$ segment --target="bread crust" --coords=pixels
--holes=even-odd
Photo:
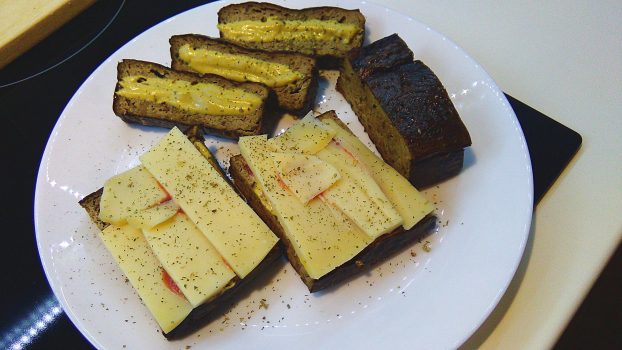
[[[269,89],[261,84],[247,82],[243,83],[233,82],[215,75],[206,75],[200,76],[193,73],[176,71],[155,63],[143,61],[126,59],[120,62],[117,67],[117,82],[113,99],[113,112],[126,122],[168,128],[176,126],[183,130],[195,125],[202,127],[204,132],[232,138],[249,135],[255,135],[260,133],[267,104],[271,95]],[[116,94],[121,88],[120,82],[124,77],[131,75],[143,75],[147,77],[163,78],[188,81],[192,83],[211,83],[227,88],[237,87],[260,97],[263,102],[257,110],[249,114],[220,116],[188,112],[174,106],[163,103],[158,104],[154,102],[136,99],[132,99]]]
[[[179,56],[179,50],[183,45],[188,44],[195,49],[208,49],[236,55],[249,57],[272,63],[283,64],[302,74],[303,78],[285,85],[270,88],[274,91],[279,108],[296,115],[304,115],[310,110],[316,95],[318,80],[318,73],[315,59],[309,56],[290,52],[267,52],[259,50],[245,48],[218,38],[212,38],[207,36],[195,34],[173,35],[169,40],[171,59],[171,66],[174,70],[194,72]]]
[[[365,33],[365,18],[358,9],[351,10],[328,6],[299,9],[292,9],[268,3],[250,2],[229,5],[220,9],[218,13],[218,23],[227,23],[242,20],[263,20],[269,17],[274,17],[292,20],[305,20],[309,19],[328,20],[334,20],[341,23],[352,23],[360,29],[350,43],[328,42],[318,43],[314,41],[299,42],[295,43],[291,41],[256,42],[245,42],[228,39],[220,31],[220,37],[233,42],[244,47],[269,51],[282,51],[297,52],[316,57],[318,61],[318,66],[322,68],[337,68],[348,51],[354,48],[361,47]]]
[[[254,191],[255,179],[249,166],[241,155],[231,157],[229,172],[236,187],[255,211],[280,239],[281,244],[290,262],[308,288],[310,292],[316,292],[343,283],[343,281],[368,269],[399,251],[404,249],[433,231],[436,224],[436,218],[433,214],[429,214],[409,230],[404,230],[401,226],[397,229],[379,237],[352,259],[341,265],[334,270],[318,279],[311,278],[306,271],[298,258],[292,245],[275,215],[270,210],[262,198]],[[317,118],[322,119],[330,118],[338,122],[344,129],[349,130],[338,118],[334,111],[328,111]]]

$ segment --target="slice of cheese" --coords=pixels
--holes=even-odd
[[[171,195],[176,202],[213,245],[239,277],[243,278],[261,262],[279,240],[257,215],[236,193],[233,189],[208,162],[179,129],[173,128],[155,147],[140,157],[142,164],[149,170]]]
[[[290,191],[279,182],[274,163],[270,156],[266,135],[258,136],[240,137],[239,144],[243,156],[246,160],[264,193],[270,202],[277,217],[303,266],[311,278],[318,279],[354,257],[373,240],[357,228],[345,217],[318,198],[312,200],[305,205]]]
[[[144,303],[153,315],[159,325],[166,334],[182,322],[192,310],[191,304],[181,295],[172,290],[165,282],[163,277],[165,273],[157,258],[152,251],[140,230],[127,225],[119,226],[111,225],[100,232],[100,236],[106,246],[125,275],[136,290]]]
[[[158,204],[168,199],[168,195],[158,184],[157,180],[142,166],[138,166],[112,177],[105,182],[102,196],[100,202],[100,210],[99,217],[103,222],[119,225],[126,223],[126,217],[130,214]]]
[[[178,49],[179,58],[184,62],[194,71],[204,74],[215,74],[235,81],[242,82],[249,81],[261,83],[272,88],[286,85],[304,78],[303,74],[292,69],[288,65],[256,58],[246,55],[242,55],[201,48],[196,48],[189,44],[185,44]]]
[[[405,178],[375,154],[356,137],[333,120],[329,119],[325,119],[321,121],[337,132],[336,133],[335,139],[357,159],[363,163],[387,197],[394,205],[396,209],[404,220],[402,225],[406,230],[411,228],[434,209],[433,205]]]
[[[275,152],[290,152],[308,154],[315,154],[326,146],[332,139],[336,132],[316,119],[311,111],[301,120],[288,129],[282,134],[268,140],[268,144]]]
[[[292,153],[272,153],[271,156],[273,160],[276,171],[277,170],[279,177],[302,203],[305,204],[333,185],[336,181],[340,179],[340,175],[335,167],[315,156]]]
[[[130,75],[122,78],[118,83],[119,88],[114,94],[124,97],[177,107],[187,113],[204,114],[220,116],[242,116],[254,112],[262,106],[263,100],[261,96],[238,87],[224,87],[214,83],[210,83],[155,77],[144,75]]]
[[[207,239],[188,218],[185,214],[178,213],[169,220],[151,229],[143,230],[144,236],[162,265],[191,304],[195,307],[201,304],[221,291],[236,275],[227,265],[221,256]]]
[[[333,141],[326,148],[317,153],[318,157],[338,169],[342,177],[336,184],[323,193],[323,198],[337,207],[356,224],[359,228],[373,239],[392,231],[401,225],[403,220],[392,204],[366,170],[361,168],[359,162]]]
[[[178,205],[171,200],[163,203],[149,208],[134,212],[127,216],[127,223],[134,227],[141,229],[149,229],[173,217],[180,209]]]

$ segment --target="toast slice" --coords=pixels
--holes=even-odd
[[[220,293],[213,296],[200,305],[194,308],[186,317],[182,322],[169,332],[162,331],[163,335],[169,340],[181,338],[192,333],[202,327],[228,310],[235,302],[239,300],[252,289],[252,281],[268,271],[271,265],[275,260],[279,259],[282,254],[278,245],[275,245],[260,263],[248,274],[243,279],[236,276],[222,289]],[[102,231],[110,226],[99,218],[101,196],[103,193],[103,188],[100,189],[84,197],[79,203],[85,210],[88,214],[92,222]],[[206,157],[208,161],[220,174],[226,180],[228,180],[205,145],[199,127],[194,126],[189,129],[186,134],[190,140],[201,153]]]
[[[270,53],[257,50],[247,49],[220,39],[194,34],[176,35],[170,38],[171,66],[174,70],[194,72],[202,74],[216,74],[228,79],[240,82],[255,82],[265,84],[274,91],[279,107],[291,113],[300,115],[309,111],[314,100],[317,88],[317,72],[315,59],[305,55],[294,53]]]
[[[229,171],[235,185],[250,205],[279,238],[290,262],[308,288],[311,293],[339,284],[350,277],[368,269],[430,233],[436,224],[436,218],[433,214],[429,214],[407,231],[401,226],[394,230],[377,238],[354,257],[320,278],[314,279],[307,273],[291,242],[288,238],[276,215],[272,210],[270,204],[260,188],[251,170],[241,154],[231,157]],[[319,120],[331,119],[344,129],[349,131],[346,125],[339,120],[333,110],[318,117]]]
[[[349,103],[385,161],[397,170],[418,188],[425,188],[458,174],[462,168],[465,148],[471,145],[471,140],[468,132],[438,77],[422,61],[413,61],[413,54],[406,44],[397,34],[393,34],[360,49],[351,50],[346,57],[337,82],[337,90],[342,93]]]
[[[358,9],[350,10],[334,7],[319,7],[300,9],[291,9],[268,3],[247,2],[239,4],[234,4],[223,7],[218,13],[218,26],[221,38],[244,47],[269,51],[281,51],[296,52],[317,57],[320,67],[337,66],[349,50],[360,47],[363,42],[365,30],[365,18]]]
[[[204,132],[232,138],[247,135],[254,135],[260,132],[270,93],[269,89],[263,85],[255,83],[238,83],[213,75],[200,76],[186,72],[179,72],[155,63],[136,60],[124,60],[117,65],[117,81],[113,102],[113,112],[126,122],[170,128],[176,126],[183,130],[195,125],[200,126]]]

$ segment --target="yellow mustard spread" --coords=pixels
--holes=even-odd
[[[224,88],[216,84],[204,83],[193,84],[187,81],[147,77],[134,75],[124,77],[119,83],[121,87],[115,94],[125,97],[160,103],[165,103],[193,113],[216,115],[243,115],[251,113],[261,106],[262,100],[259,96],[239,88]]]
[[[296,40],[332,41],[339,38],[344,43],[349,43],[359,31],[359,28],[353,24],[345,23],[340,23],[334,20],[321,20],[315,19],[303,20],[284,20],[274,17],[268,17],[266,21],[250,20],[245,20],[227,23],[219,23],[218,28],[222,33],[224,38],[236,41],[255,42],[264,42]]]
[[[232,80],[240,82],[247,81],[262,83],[270,87],[280,87],[301,79],[305,76],[301,73],[291,69],[286,65],[278,63],[270,62],[247,56],[238,55],[200,48],[196,49],[185,43],[178,51],[179,57],[183,61],[193,70],[200,73],[207,73],[219,75]]]

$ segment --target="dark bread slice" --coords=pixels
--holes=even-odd
[[[339,40],[329,41],[303,40],[292,40],[257,42],[238,41],[227,37],[221,32],[220,36],[226,40],[233,42],[244,47],[269,51],[282,51],[297,52],[318,57],[318,65],[323,68],[339,66],[341,60],[350,49],[361,47],[363,42],[365,30],[365,18],[358,9],[354,10],[348,10],[336,7],[316,7],[301,9],[291,9],[268,3],[247,2],[225,6],[218,11],[218,22],[223,24],[243,20],[252,20],[263,21],[267,18],[274,17],[281,19],[306,21],[310,19],[325,20],[332,20],[342,23],[354,24],[359,30],[349,43],[344,43]]]
[[[385,161],[406,177],[418,188],[428,187],[459,173],[463,166],[464,148],[472,145],[469,134],[438,77],[421,61],[413,61],[413,54],[406,44],[396,33],[360,49],[352,50],[344,61],[337,84],[337,90],[341,92],[349,103]]]
[[[268,270],[273,263],[283,255],[278,245],[272,249],[254,270],[249,273],[245,278],[241,279],[237,276],[233,278],[220,294],[214,296],[199,306],[195,307],[181,323],[174,329],[167,333],[161,332],[169,340],[181,338],[190,334],[207,324],[224,313],[236,302],[240,300],[245,295],[252,290],[253,287],[251,282]],[[109,225],[99,219],[100,200],[103,192],[103,188],[101,188],[85,197],[78,202],[87,212],[92,222],[101,230],[105,229]],[[203,144],[204,139],[196,126],[189,129],[187,133],[188,137],[204,156],[207,148],[201,149],[197,143]],[[224,178],[228,180],[219,166],[215,159],[212,156],[207,158],[211,165],[215,167]]]
[[[170,128],[177,125],[182,131],[193,125],[201,126],[205,132],[232,138],[247,135],[254,135],[260,133],[262,120],[266,111],[266,107],[270,94],[269,89],[262,84],[252,83],[241,83],[233,82],[215,75],[208,75],[200,76],[196,74],[185,72],[179,72],[155,63],[136,60],[124,60],[117,65],[117,81],[113,103],[113,112],[126,122]],[[251,113],[243,115],[227,115],[223,116],[193,113],[165,103],[159,103],[137,99],[131,99],[115,93],[122,88],[119,83],[125,76],[138,75],[149,77],[176,80],[184,80],[193,83],[206,83],[215,84],[225,88],[240,88],[261,98],[263,102],[257,110]]]
[[[241,155],[235,155],[230,160],[229,172],[235,185],[250,205],[274,233],[278,236],[290,262],[308,288],[310,292],[315,292],[340,283],[350,277],[364,271],[431,233],[436,224],[436,218],[433,214],[429,214],[409,230],[404,230],[401,226],[395,230],[379,237],[352,259],[338,267],[334,270],[318,279],[314,279],[309,276],[297,256],[292,244],[287,237],[275,214],[271,212],[269,203],[266,198],[258,194],[256,181],[249,166]],[[349,130],[346,125],[341,122],[333,111],[329,111],[318,117],[319,119],[329,118],[338,122],[345,130]]]
[[[304,78],[285,85],[271,88],[275,94],[279,107],[297,115],[305,114],[310,110],[316,94],[318,79],[315,59],[305,55],[294,53],[278,52],[270,53],[258,50],[247,49],[221,39],[194,34],[176,35],[170,38],[171,67],[175,70],[182,71],[196,72],[183,60],[179,56],[179,50],[185,43],[196,49],[207,49],[236,55],[249,57],[272,63],[283,64],[302,74]]]

